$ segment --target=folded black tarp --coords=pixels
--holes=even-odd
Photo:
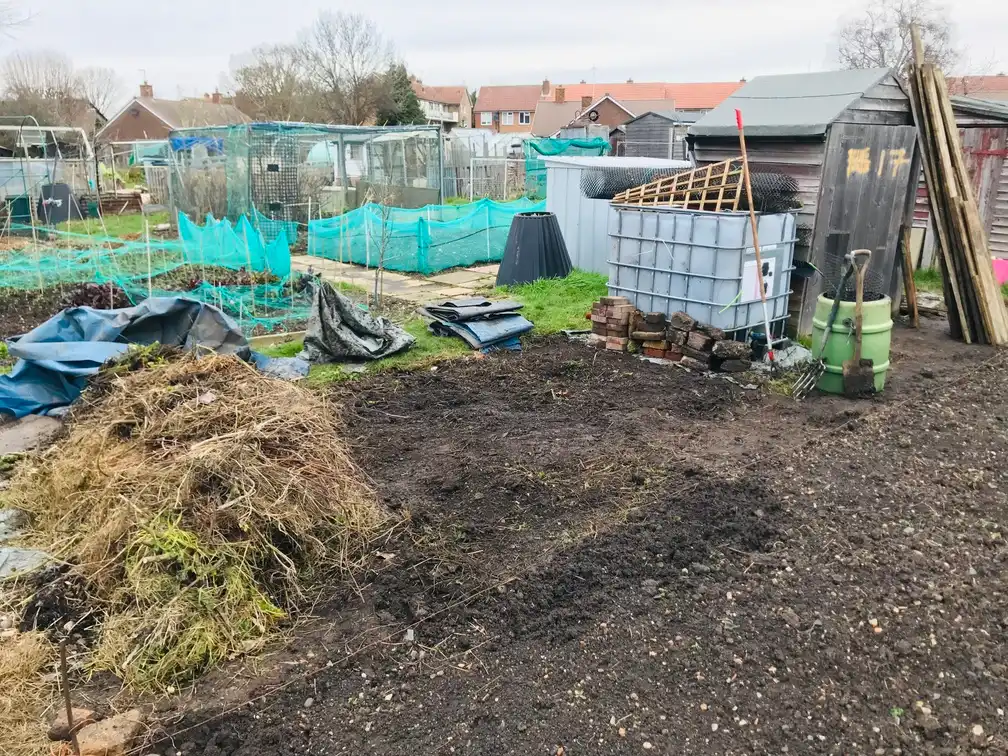
[[[475,349],[486,351],[502,348],[511,349],[520,349],[519,336],[533,329],[533,324],[518,313],[522,304],[511,300],[495,302],[480,298],[451,299],[438,304],[429,304],[420,309],[421,314],[431,318],[430,331],[441,336],[458,336]]]
[[[299,356],[313,363],[328,363],[346,361],[377,360],[409,348],[416,339],[400,327],[382,317],[374,317],[351,301],[326,281],[321,281],[316,287],[304,341],[304,350]]]

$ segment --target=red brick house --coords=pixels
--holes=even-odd
[[[170,131],[180,128],[207,126],[221,126],[244,123],[251,120],[232,104],[223,101],[219,92],[200,98],[176,100],[155,98],[152,86],[145,83],[140,86],[140,96],[132,99],[95,134],[95,143],[128,142],[155,139],[166,139]]]

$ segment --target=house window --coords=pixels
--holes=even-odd
[[[488,126],[492,125],[492,113],[484,111],[480,113],[480,124],[483,126]]]
[[[514,121],[514,112],[508,111],[503,113],[503,125],[508,126],[513,125]]]
[[[519,125],[529,125],[531,122],[531,112],[525,111],[519,113]]]

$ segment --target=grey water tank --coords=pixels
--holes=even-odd
[[[731,332],[762,326],[763,317],[749,214],[739,212],[708,212],[644,206],[614,205],[609,218],[609,294],[627,297],[641,311],[684,312],[702,322]],[[758,215],[757,224],[771,324],[787,318],[797,221],[792,213]]]

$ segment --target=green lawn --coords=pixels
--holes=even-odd
[[[108,236],[118,238],[134,235],[143,235],[145,230],[145,215],[133,213],[120,215],[108,214],[103,216],[104,223]],[[71,221],[57,226],[58,230],[72,233],[90,235],[100,235],[104,234],[101,220],[94,218],[89,218],[77,221]],[[170,222],[170,215],[166,212],[152,214],[147,217],[152,228],[159,224]]]
[[[494,298],[512,298],[523,303],[522,314],[535,324],[533,334],[546,335],[565,330],[583,330],[591,326],[585,315],[597,299],[607,293],[605,277],[599,274],[575,271],[565,279],[540,280],[531,284],[493,289],[491,293]],[[322,384],[390,370],[409,370],[426,368],[441,360],[474,353],[472,349],[459,338],[434,336],[429,331],[426,323],[421,317],[412,317],[402,324],[418,341],[405,353],[371,363],[363,373],[348,373],[338,365],[325,365],[313,366],[308,379],[311,383]],[[301,351],[303,343],[299,340],[265,348],[260,351],[271,356],[295,356]]]
[[[941,276],[940,271],[936,268],[917,269],[914,273],[914,279],[917,289],[921,291],[931,292],[941,294],[943,293]],[[1002,298],[1008,299],[1008,282],[1001,285]]]

